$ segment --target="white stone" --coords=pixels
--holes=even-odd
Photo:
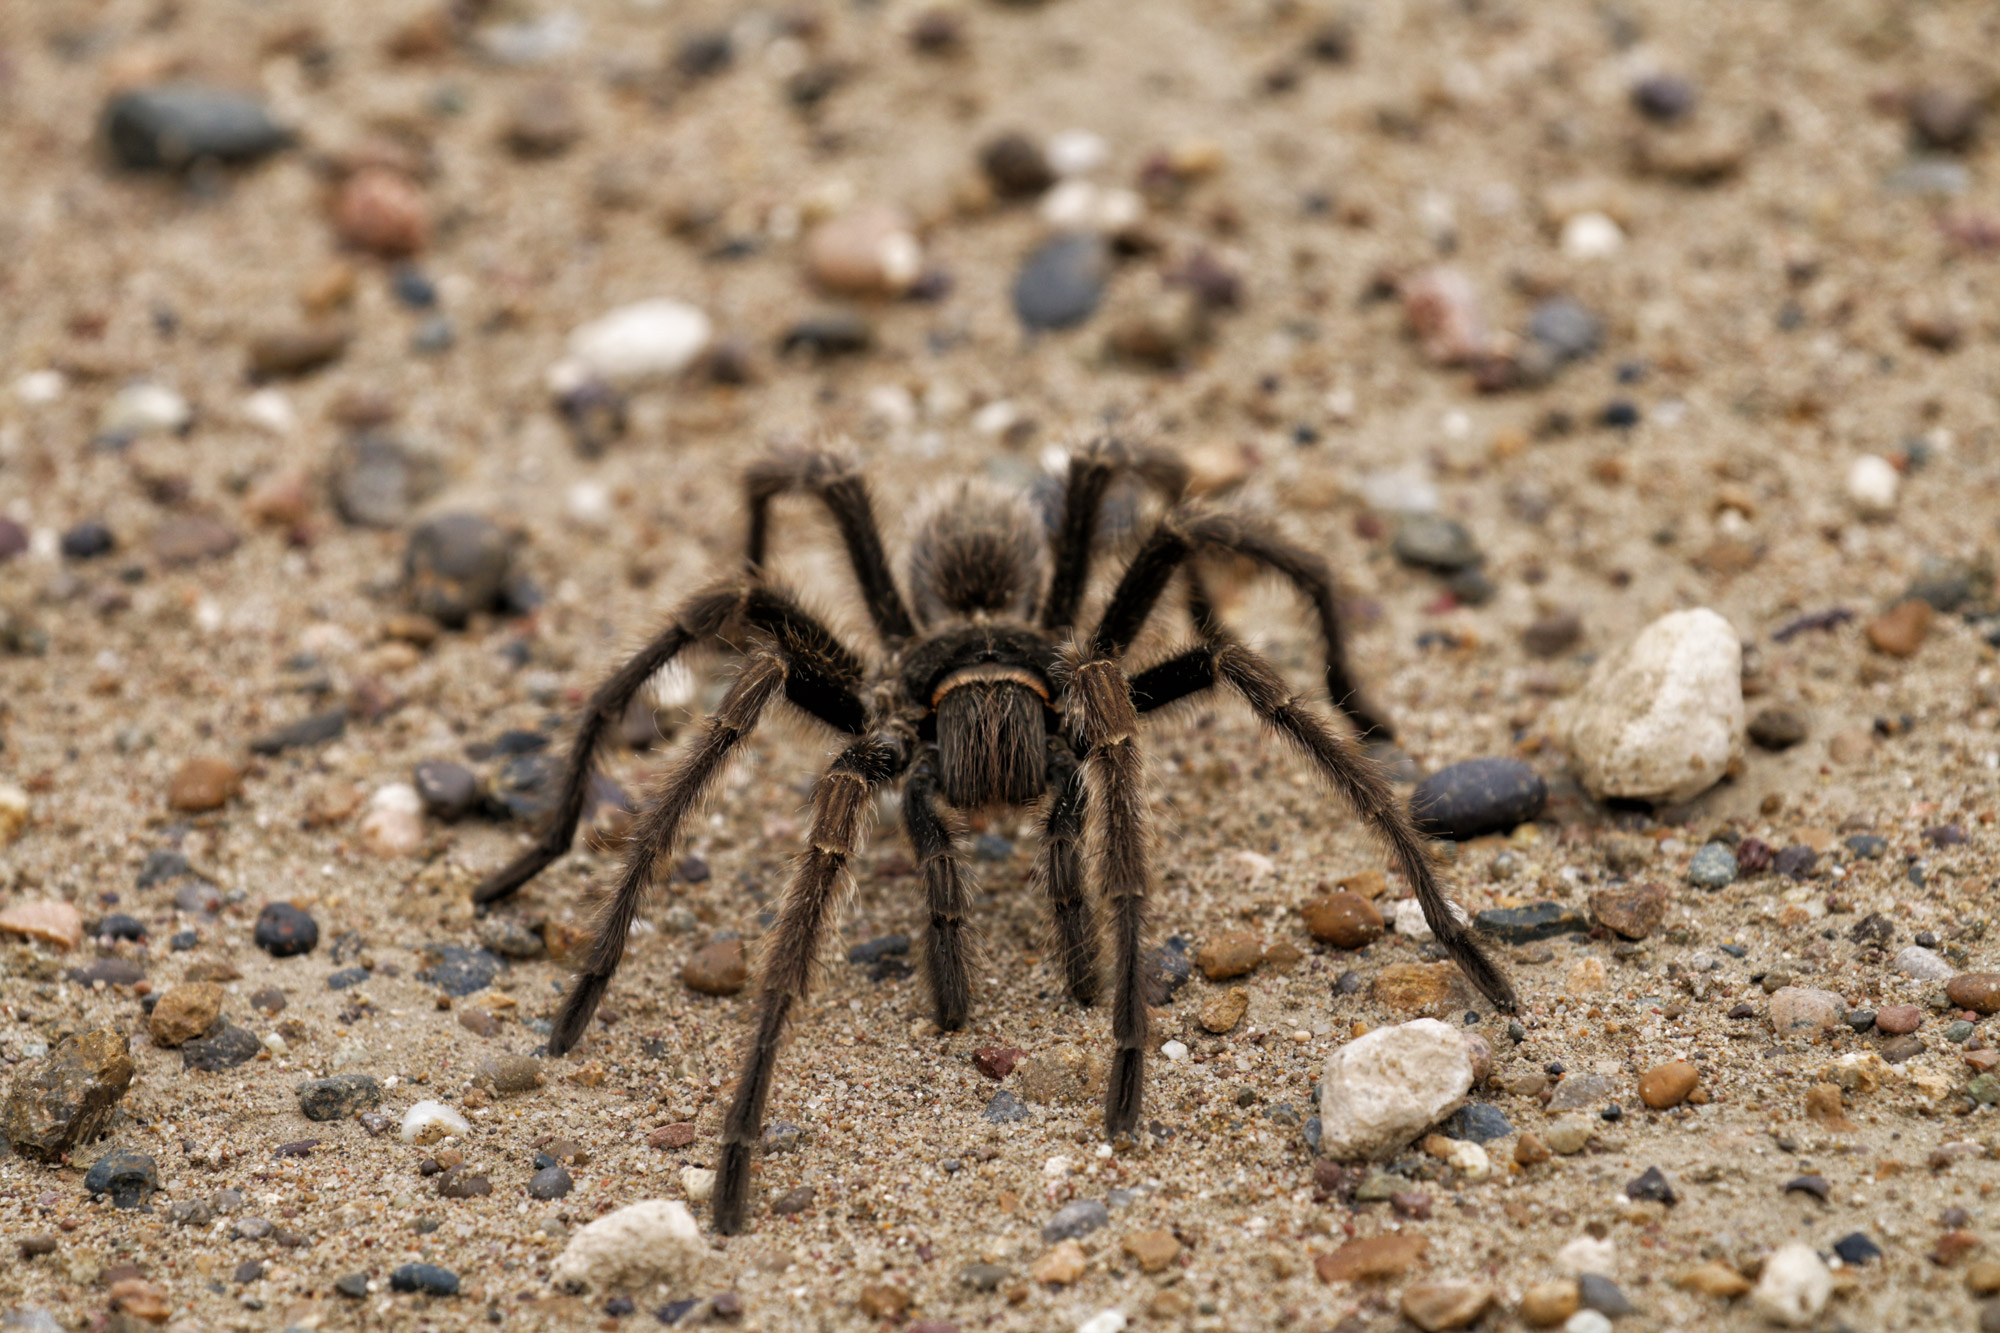
[[[1563,1333],[1612,1333],[1613,1325],[1610,1319],[1598,1310],[1578,1310],[1563,1324]]]
[[[717,1172],[713,1169],[694,1167],[687,1167],[681,1173],[681,1184],[690,1201],[698,1203],[705,1202],[712,1197]]]
[[[1433,932],[1424,916],[1421,905],[1418,900],[1413,897],[1395,902],[1392,925],[1396,933],[1415,940],[1432,938]]]
[[[565,494],[565,504],[569,517],[578,524],[587,528],[601,530],[609,525],[612,515],[612,502],[610,490],[604,483],[592,480],[582,480],[572,484]]]
[[[712,322],[703,311],[686,303],[669,299],[653,299],[621,307],[574,330],[568,341],[569,355],[550,372],[550,389],[561,394],[593,378],[618,387],[629,387],[669,378],[690,366],[708,345],[712,336]]]
[[[1127,1319],[1122,1310],[1111,1308],[1102,1311],[1077,1326],[1077,1333],[1122,1333],[1127,1326]]]
[[[250,394],[242,403],[242,415],[247,421],[273,435],[282,436],[290,434],[299,425],[296,410],[284,392],[274,387],[267,387]]]
[[[1560,247],[1564,255],[1572,259],[1590,260],[1608,257],[1620,249],[1625,239],[1623,231],[1613,219],[1603,213],[1591,211],[1577,214],[1566,221],[1561,230]]]
[[[1573,1275],[1592,1273],[1607,1275],[1612,1274],[1616,1260],[1615,1244],[1608,1239],[1599,1239],[1586,1235],[1580,1235],[1566,1243],[1556,1254],[1555,1261],[1560,1271]]]
[[[1177,1040],[1167,1040],[1160,1048],[1161,1053],[1168,1061],[1177,1062],[1187,1057],[1189,1049],[1185,1044]]]
[[[1065,177],[1085,175],[1099,168],[1109,159],[1110,147],[1102,136],[1086,129],[1069,129],[1052,135],[1046,147],[1046,156],[1049,166],[1057,175]]]
[[[1938,954],[1927,948],[1911,944],[1899,951],[1894,960],[1895,968],[1905,976],[1922,981],[1948,981],[1956,974],[1954,968]]]
[[[688,1285],[703,1267],[706,1250],[695,1221],[685,1205],[677,1201],[652,1199],[622,1207],[584,1226],[573,1236],[551,1269],[551,1285],[571,1291],[590,1290],[635,1289],[661,1281],[678,1288]]]
[[[43,369],[22,374],[14,383],[15,393],[25,402],[31,405],[43,405],[54,401],[61,396],[68,384],[61,372],[51,369]]]
[[[1848,497],[1856,512],[1865,518],[1884,518],[1894,511],[1900,486],[1900,475],[1891,463],[1878,455],[1862,455],[1854,460],[1847,473],[1846,484]]]
[[[1471,1055],[1455,1030],[1438,1020],[1420,1019],[1409,1023],[1377,1029],[1329,1053],[1322,1080],[1320,1154],[1339,1160],[1363,1160],[1391,1155],[1463,1102],[1473,1083]]]
[[[1773,993],[1768,1006],[1768,1018],[1774,1032],[1781,1035],[1797,1032],[1813,1032],[1830,1030],[1837,1024],[1845,1010],[1844,998],[1837,993],[1823,989],[1793,986],[1785,986]]]
[[[453,1108],[439,1101],[425,1100],[412,1105],[405,1114],[401,1123],[400,1135],[405,1143],[427,1145],[449,1136],[464,1136],[470,1133],[470,1123]]]
[[[1687,800],[1716,784],[1739,751],[1744,725],[1740,638],[1728,621],[1713,610],[1701,608],[1671,613],[1654,621],[1622,648],[1601,660],[1592,670],[1569,717],[1568,746],[1580,782],[1593,797],[1670,801]]]
[[[1778,1248],[1766,1259],[1760,1279],[1751,1294],[1751,1303],[1770,1322],[1788,1327],[1804,1327],[1813,1323],[1830,1298],[1833,1287],[1833,1275],[1811,1247],[1798,1242],[1790,1242]]]
[[[421,797],[409,783],[392,783],[378,789],[370,799],[368,812],[361,824],[361,840],[371,853],[385,857],[408,855],[421,847],[424,839],[423,808]]]
[[[1389,514],[1425,514],[1435,512],[1440,506],[1440,497],[1436,488],[1420,468],[1408,467],[1399,469],[1374,472],[1362,478],[1360,486],[1362,497],[1372,509]]]
[[[192,409],[182,395],[162,385],[144,381],[125,385],[105,406],[99,420],[100,435],[128,438],[151,433],[180,431],[192,421]]]
[[[1488,1179],[1492,1172],[1490,1156],[1481,1145],[1467,1140],[1461,1140],[1454,1143],[1448,1162],[1470,1181],[1476,1183]]]
[[[1061,182],[1045,194],[1038,209],[1042,218],[1049,227],[1060,231],[1119,232],[1137,225],[1145,216],[1145,204],[1139,195],[1130,190],[1103,187],[1084,180],[1071,179]]]

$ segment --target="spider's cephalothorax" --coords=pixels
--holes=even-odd
[[[688,647],[718,643],[744,654],[742,672],[634,823],[622,878],[599,919],[590,952],[554,1024],[548,1048],[558,1056],[576,1046],[619,964],[632,923],[658,865],[680,847],[691,816],[767,707],[779,697],[849,740],[815,788],[808,844],[761,951],[754,1031],[727,1118],[712,1207],[717,1229],[734,1233],[746,1224],[751,1151],[760,1136],[777,1051],[794,1008],[805,995],[878,792],[901,780],[905,828],[919,863],[929,916],[922,948],[936,1021],[947,1030],[965,1025],[970,1004],[964,912],[970,894],[958,853],[959,811],[1042,802],[1034,877],[1050,908],[1057,961],[1070,995],[1087,1006],[1100,994],[1100,938],[1110,942],[1114,1055],[1104,1106],[1107,1133],[1128,1135],[1138,1125],[1151,977],[1143,948],[1152,841],[1138,732],[1140,717],[1220,687],[1232,691],[1315,767],[1384,841],[1443,947],[1494,1005],[1511,1011],[1515,995],[1443,894],[1427,849],[1374,764],[1221,624],[1191,558],[1205,550],[1238,555],[1282,573],[1310,602],[1325,651],[1325,687],[1364,741],[1391,736],[1352,685],[1325,562],[1248,521],[1184,503],[1185,471],[1170,455],[1105,441],[1072,459],[1052,534],[1017,496],[968,484],[945,495],[915,526],[903,592],[891,572],[864,482],[848,462],[825,452],[782,454],[752,468],[748,478],[749,532],[744,573],[697,596],[591,698],[571,748],[555,815],[536,844],[481,885],[474,898],[485,905],[513,893],[568,849],[584,809],[596,750],[646,681]],[[836,521],[882,651],[870,664],[764,576],[770,501],[788,491],[816,495]],[[1171,507],[1139,544],[1090,632],[1077,632],[1104,493],[1123,473],[1161,492]],[[1129,676],[1123,659],[1177,573],[1185,578],[1194,645]]]

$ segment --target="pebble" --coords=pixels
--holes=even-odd
[[[1481,932],[1507,944],[1528,944],[1561,935],[1588,932],[1591,924],[1585,914],[1575,907],[1555,901],[1544,901],[1520,908],[1488,909],[1475,914],[1474,923]]]
[[[489,986],[504,967],[499,957],[483,948],[473,948],[455,944],[444,944],[425,951],[426,966],[416,973],[416,979],[432,986],[455,998],[473,994]]]
[[[1557,1086],[1546,1107],[1550,1114],[1585,1108],[1602,1103],[1617,1093],[1618,1085],[1609,1077],[1593,1073],[1568,1073]]]
[[[1954,1006],[1984,1015],[2000,1012],[2000,973],[1968,973],[1952,977],[1946,988],[1946,996]]]
[[[1782,876],[1798,880],[1810,878],[1817,863],[1817,854],[1812,847],[1804,844],[1793,844],[1779,851],[1773,859],[1772,870]]]
[[[360,825],[361,844],[373,855],[388,858],[410,855],[420,850],[424,843],[423,806],[421,798],[410,784],[392,783],[379,788],[370,798],[367,812]]]
[[[1012,302],[1018,318],[1029,331],[1065,329],[1083,323],[1096,311],[1101,301],[1109,267],[1109,254],[1103,241],[1092,235],[1061,235],[1046,242],[1027,257],[1012,286]]]
[[[103,117],[105,138],[118,164],[126,169],[179,171],[203,159],[238,164],[252,162],[287,147],[292,136],[273,120],[261,102],[241,94],[191,83],[174,83],[122,93],[107,104]]]
[[[30,536],[27,528],[20,522],[0,514],[0,564],[27,552],[30,546]]]
[[[1401,1309],[1406,1318],[1428,1333],[1464,1328],[1477,1321],[1494,1299],[1491,1289],[1480,1284],[1441,1282],[1412,1284],[1404,1289],[1401,1299]]]
[[[1459,1033],[1436,1019],[1420,1019],[1400,1025],[1379,1028],[1329,1053],[1320,1085],[1321,1155],[1338,1161],[1386,1157],[1461,1104],[1472,1085],[1472,1059]]]
[[[473,613],[493,609],[500,601],[510,572],[512,553],[509,538],[497,525],[480,515],[455,511],[427,519],[411,533],[404,558],[405,589],[412,609],[451,629],[463,628]]]
[[[1737,738],[1743,727],[1740,639],[1727,620],[1710,609],[1673,612],[1653,622],[1624,647],[1597,662],[1569,719],[1568,746],[1582,784],[1592,796],[1669,802],[1689,800],[1721,779],[1737,751]]]
[[[1154,1230],[1130,1234],[1123,1240],[1122,1249],[1136,1261],[1143,1272],[1151,1274],[1163,1271],[1171,1265],[1182,1251],[1182,1245],[1170,1230]]]
[[[1558,1154],[1568,1156],[1581,1152],[1587,1145],[1596,1128],[1592,1120],[1586,1116],[1572,1115],[1563,1117],[1546,1128],[1544,1136],[1548,1148]]]
[[[1747,732],[1750,740],[1765,751],[1781,752],[1805,741],[1809,731],[1806,717],[1796,709],[1784,707],[1773,707],[1760,710],[1749,722]]]
[[[1497,1107],[1485,1102],[1471,1102],[1454,1114],[1446,1124],[1446,1131],[1451,1137],[1481,1144],[1507,1137],[1515,1132],[1515,1128]],[[1475,1059],[1475,1084],[1478,1079]]]
[[[1846,478],[1847,498],[1857,514],[1865,519],[1885,519],[1894,513],[1901,482],[1900,472],[1889,461],[1879,456],[1870,454],[1857,457],[1850,466]]]
[[[656,298],[620,307],[572,331],[567,343],[568,356],[550,371],[550,387],[561,394],[594,380],[622,390],[671,379],[695,363],[713,339],[713,326],[708,316],[696,306],[670,299]]]
[[[403,1142],[421,1146],[430,1144],[449,1136],[464,1137],[470,1133],[470,1125],[463,1115],[444,1103],[432,1099],[414,1103],[405,1113],[401,1121],[399,1132]]]
[[[1681,1275],[1675,1283],[1683,1288],[1718,1298],[1731,1299],[1748,1293],[1753,1285],[1731,1266],[1720,1260],[1712,1260]]]
[[[431,453],[415,451],[389,436],[369,432],[348,439],[335,449],[329,478],[336,509],[347,524],[386,530],[403,527],[416,507],[438,490],[443,480],[442,468]]]
[[[1672,123],[1683,119],[1693,112],[1699,100],[1698,90],[1690,80],[1672,73],[1656,73],[1641,78],[1633,84],[1630,96],[1634,108],[1649,119],[1663,123]]]
[[[1317,1256],[1313,1265],[1318,1276],[1323,1283],[1352,1282],[1398,1277],[1424,1258],[1431,1244],[1426,1236],[1408,1233],[1391,1233],[1346,1242],[1334,1251]]]
[[[1831,991],[1787,985],[1773,993],[1769,1002],[1768,1016],[1773,1031],[1781,1035],[1801,1031],[1821,1031],[1833,1028],[1846,1010],[1841,996]]]
[[[1245,931],[1230,931],[1206,940],[1196,955],[1196,963],[1209,980],[1217,982],[1245,975],[1255,969],[1262,957],[1262,948],[1255,933]]]
[[[433,1296],[451,1296],[459,1294],[460,1280],[457,1274],[448,1269],[428,1263],[407,1263],[393,1270],[390,1276],[390,1289],[397,1292],[417,1292]]]
[[[818,224],[805,240],[805,257],[813,279],[828,292],[844,295],[892,297],[906,293],[923,273],[923,251],[909,218],[902,210],[887,206],[865,207]]]
[[[59,549],[63,557],[74,560],[89,560],[108,555],[116,549],[117,541],[111,530],[102,522],[90,520],[78,524],[66,531],[60,539]]]
[[[1601,1274],[1585,1273],[1578,1276],[1580,1299],[1582,1306],[1615,1320],[1639,1313],[1637,1308],[1613,1280]],[[1628,1196],[1635,1198],[1651,1198],[1652,1194],[1632,1194],[1628,1186]],[[1658,1168],[1650,1168],[1647,1176],[1659,1176]],[[1672,1192],[1669,1188],[1663,1201],[1672,1202]]]
[[[265,734],[249,743],[251,752],[263,756],[274,756],[290,749],[313,747],[339,739],[345,732],[348,715],[347,705],[342,704]]]
[[[159,998],[147,1021],[154,1044],[171,1049],[197,1038],[209,1030],[220,1015],[224,997],[222,986],[212,982],[190,982],[174,986]]]
[[[734,995],[743,989],[748,979],[748,967],[742,941],[734,939],[711,941],[691,956],[682,968],[682,981],[688,988],[702,994],[718,996]]]
[[[1445,574],[1455,573],[1478,565],[1485,558],[1467,528],[1457,521],[1434,513],[1406,514],[1398,523],[1392,543],[1394,553],[1406,565]]]
[[[463,765],[444,760],[432,760],[418,763],[413,770],[413,786],[427,812],[438,819],[455,822],[471,813],[479,804],[480,794],[477,776]],[[492,918],[482,918],[481,925]]]
[[[226,1025],[212,1034],[186,1042],[181,1048],[184,1069],[206,1072],[217,1072],[238,1067],[258,1057],[266,1049],[255,1034],[241,1027]]]
[[[1036,1283],[1052,1286],[1067,1286],[1082,1277],[1088,1262],[1081,1246],[1076,1240],[1064,1240],[1045,1253],[1032,1267],[1031,1274]]]
[[[1586,211],[1572,216],[1563,223],[1558,240],[1559,248],[1566,258],[1585,261],[1606,258],[1618,252],[1624,244],[1625,234],[1616,221],[1602,212]]]
[[[1128,1323],[1127,1317],[1122,1310],[1115,1308],[1106,1309],[1077,1325],[1076,1333],[1124,1333]],[[924,1333],[920,1326],[913,1326],[911,1333]],[[946,1325],[951,1333],[957,1333],[955,1326]]]
[[[1954,88],[1929,86],[1913,90],[1904,97],[1904,112],[1914,139],[1921,147],[1946,152],[1963,152],[1977,141],[1986,98]]]
[[[1493,340],[1483,311],[1470,279],[1461,271],[1444,266],[1422,270],[1398,285],[1405,322],[1418,341],[1423,356],[1434,365],[1447,367],[1479,362],[1492,353]]]
[[[1609,1318],[1600,1312],[1586,1309],[1573,1314],[1563,1325],[1564,1333],[1612,1333],[1613,1326]]]
[[[1833,1276],[1810,1246],[1797,1242],[1789,1242],[1780,1246],[1766,1258],[1761,1276],[1751,1295],[1751,1303],[1768,1321],[1789,1327],[1806,1327],[1815,1321],[1830,1299],[1833,1288]]]
[[[1629,940],[1643,940],[1657,930],[1664,921],[1669,895],[1665,886],[1655,883],[1645,883],[1625,889],[1604,890],[1592,895],[1590,902],[1591,915],[1598,924]]]
[[[93,1196],[108,1195],[114,1207],[121,1210],[133,1210],[143,1208],[151,1194],[159,1188],[158,1167],[151,1156],[134,1150],[115,1148],[102,1155],[92,1166],[84,1178],[84,1189]]]
[[[303,376],[332,364],[344,355],[352,339],[352,331],[344,325],[336,323],[308,323],[263,330],[251,337],[247,349],[248,370],[253,379]]]
[[[672,1287],[687,1287],[703,1269],[707,1247],[687,1207],[680,1202],[654,1199],[631,1204],[600,1217],[575,1232],[555,1263],[549,1280],[561,1291],[633,1289],[656,1282]]]
[[[0,1137],[10,1142],[14,1152],[33,1161],[56,1162],[77,1145],[93,1140],[108,1124],[118,1103],[130,1086],[136,1067],[130,1055],[128,1037],[114,1028],[105,1028],[62,1038],[46,1055],[15,1064],[4,1101],[0,1101]]]
[[[1539,617],[1522,632],[1523,647],[1532,655],[1544,659],[1554,658],[1569,652],[1581,642],[1583,630],[1581,618],[1573,611],[1562,610],[1549,613]]]
[[[1421,780],[1410,797],[1410,813],[1420,830],[1432,836],[1460,840],[1508,831],[1541,815],[1548,795],[1546,781],[1526,763],[1512,758],[1493,757],[1463,761],[1449,766]]]
[[[1899,1065],[1919,1054],[1925,1049],[1924,1042],[1913,1036],[1905,1036],[1892,1039],[1881,1047],[1879,1054],[1884,1061],[1892,1065]]]
[[[317,1122],[343,1120],[380,1105],[383,1098],[383,1087],[374,1077],[363,1074],[342,1074],[326,1078],[308,1081],[298,1085],[297,1092],[301,1112],[307,1119]]]
[[[309,914],[286,902],[271,902],[264,907],[256,922],[253,937],[257,946],[276,958],[291,957],[311,952],[319,941],[319,927]]]
[[[518,1054],[502,1054],[483,1061],[477,1068],[473,1077],[474,1083],[503,1098],[531,1092],[545,1085],[546,1078],[540,1062],[531,1056]]]
[[[1040,145],[1023,133],[1009,131],[995,136],[982,147],[979,154],[981,169],[997,196],[1006,199],[1019,199],[1037,197],[1055,183],[1057,174]]]
[[[521,91],[510,103],[504,138],[510,150],[522,158],[548,158],[562,155],[583,137],[584,127],[574,99],[564,83],[549,81],[534,84]]]
[[[1350,891],[1341,891],[1316,898],[1306,904],[1303,913],[1310,934],[1316,939],[1343,949],[1357,949],[1365,947],[1381,937],[1385,930],[1384,920],[1378,909],[1366,898]]]
[[[1913,598],[1902,601],[1869,621],[1866,627],[1866,637],[1876,650],[1888,656],[1904,659],[1914,656],[1927,636],[1935,614],[1929,602]]]
[[[455,1200],[490,1197],[493,1191],[490,1179],[482,1174],[471,1174],[460,1164],[446,1169],[439,1178],[437,1192],[440,1197]]]
[[[1204,1029],[1213,1034],[1224,1034],[1235,1028],[1245,1015],[1249,1006],[1249,996],[1247,991],[1240,987],[1232,987],[1227,991],[1212,998],[1203,1005],[1198,1018]]]
[[[221,808],[240,790],[241,772],[236,766],[223,759],[211,757],[199,757],[184,762],[174,773],[168,785],[167,801],[171,809],[191,813],[201,813]]]
[[[1041,1235],[1044,1243],[1049,1244],[1080,1237],[1108,1224],[1110,1215],[1105,1204],[1095,1200],[1077,1200],[1063,1206],[1042,1226]]]
[[[816,1189],[810,1186],[800,1186],[788,1191],[770,1204],[772,1213],[782,1216],[791,1216],[803,1213],[811,1209],[816,1200]]]
[[[1712,890],[1724,888],[1735,881],[1738,869],[1736,853],[1727,843],[1712,842],[1703,845],[1691,859],[1687,875],[1689,883]]]
[[[365,166],[349,175],[339,188],[334,204],[334,228],[344,244],[388,258],[404,258],[423,250],[428,242],[431,224],[429,206],[419,185],[400,172],[384,166]]]
[[[1866,1234],[1856,1231],[1841,1237],[1833,1242],[1832,1248],[1845,1264],[1858,1266],[1882,1257],[1883,1251]]]
[[[1954,970],[1949,962],[1930,949],[1914,944],[1905,947],[1896,954],[1892,965],[1904,976],[1923,981],[1950,981],[1954,975]]]
[[[1923,1023],[1923,1011],[1914,1005],[1902,1004],[1885,1006],[1875,1013],[1873,1025],[1885,1034],[1899,1036],[1915,1032]]]
[[[1685,1061],[1671,1061],[1653,1067],[1642,1076],[1639,1083],[1639,1095],[1647,1106],[1656,1110],[1664,1110],[1680,1105],[1697,1086],[1700,1076],[1698,1068]]]
[[[72,904],[59,900],[34,900],[15,904],[0,912],[0,933],[24,936],[57,946],[65,950],[74,950],[83,943],[85,936],[81,915]]]
[[[474,925],[474,932],[480,943],[487,950],[501,957],[513,959],[527,959],[541,956],[546,947],[542,937],[520,920],[512,916],[489,914],[478,919]]]
[[[1519,1317],[1530,1327],[1545,1328],[1560,1325],[1576,1313],[1580,1305],[1580,1290],[1577,1282],[1570,1278],[1532,1284],[1524,1290],[1518,1308]]]
[[[1603,324],[1599,318],[1579,303],[1566,297],[1557,297],[1540,302],[1531,313],[1527,327],[1528,337],[1547,350],[1557,364],[1588,358],[1600,349],[1603,338]]]
[[[193,422],[193,411],[186,398],[169,387],[148,381],[139,381],[124,386],[105,405],[99,416],[97,429],[99,438],[124,442],[149,434],[184,432]]]

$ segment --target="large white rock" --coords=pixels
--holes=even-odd
[[[1792,1241],[1780,1247],[1766,1259],[1759,1281],[1751,1294],[1752,1303],[1770,1322],[1789,1327],[1804,1327],[1813,1323],[1830,1298],[1833,1287],[1832,1274],[1810,1246]]]
[[[1423,1019],[1370,1032],[1329,1053],[1322,1081],[1320,1154],[1339,1160],[1363,1160],[1389,1156],[1462,1103],[1473,1082],[1472,1058],[1465,1043],[1452,1027],[1433,1019]]]
[[[629,1205],[595,1220],[577,1232],[554,1263],[551,1284],[567,1290],[632,1288],[658,1281],[682,1286],[694,1280],[707,1254],[693,1217],[681,1202],[654,1199]]]
[[[1664,615],[1594,667],[1569,718],[1568,747],[1579,779],[1592,796],[1664,801],[1687,800],[1719,781],[1739,748],[1744,725],[1740,639],[1725,617],[1702,608]]]
[[[569,355],[550,371],[550,388],[561,394],[593,379],[618,387],[629,387],[669,378],[690,366],[708,345],[712,336],[712,322],[703,311],[682,301],[655,299],[620,307],[572,331],[568,343]]]

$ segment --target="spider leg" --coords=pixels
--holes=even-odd
[[[1153,833],[1145,790],[1143,759],[1136,736],[1138,721],[1126,676],[1113,656],[1099,655],[1080,662],[1070,673],[1066,704],[1072,734],[1085,752],[1083,771],[1088,796],[1086,821],[1088,857],[1109,908],[1114,957],[1113,1036],[1117,1046],[1106,1092],[1105,1129],[1112,1137],[1135,1131],[1142,1101],[1144,1060],[1153,979],[1143,952]]]
[[[1364,741],[1392,741],[1393,727],[1367,703],[1352,677],[1329,570],[1322,558],[1238,517],[1183,508],[1163,519],[1130,562],[1093,636],[1092,649],[1099,654],[1122,653],[1138,635],[1176,570],[1200,550],[1218,550],[1242,555],[1281,574],[1311,602],[1325,648],[1325,679],[1332,703],[1353,722]],[[1220,631],[1204,595],[1194,610],[1197,626],[1205,635]]]
[[[568,754],[556,805],[535,843],[476,887],[472,901],[481,907],[512,895],[570,849],[586,803],[594,761],[607,735],[645,683],[689,647],[726,637],[733,621],[767,632],[790,662],[784,685],[788,700],[837,730],[856,735],[864,728],[864,710],[855,694],[862,676],[862,664],[838,639],[783,592],[766,586],[730,584],[701,593],[680,610],[671,623],[599,687],[585,707]]]
[[[1138,674],[1131,687],[1140,712],[1150,712],[1223,683],[1230,686],[1247,701],[1260,720],[1298,748],[1387,846],[1397,868],[1410,883],[1436,939],[1478,990],[1502,1012],[1514,1012],[1518,1002],[1511,984],[1483,951],[1477,936],[1445,894],[1438,879],[1426,838],[1415,829],[1376,763],[1327,726],[1304,699],[1291,694],[1274,667],[1234,638],[1223,635]]]
[[[963,920],[967,904],[966,877],[955,847],[955,823],[938,807],[938,776],[935,746],[920,756],[904,787],[904,805],[906,830],[921,865],[929,917],[924,943],[924,954],[937,1023],[948,1031],[963,1028],[968,1018],[970,995]]]
[[[1071,459],[1066,482],[1062,519],[1054,545],[1054,568],[1041,616],[1043,628],[1060,631],[1073,625],[1088,583],[1092,553],[1105,494],[1113,481],[1123,473],[1135,474],[1174,504],[1184,499],[1190,475],[1184,462],[1167,450],[1132,445],[1110,438],[1097,441]]]
[[[911,742],[906,728],[900,725],[878,729],[845,749],[814,788],[814,816],[808,844],[762,952],[754,1031],[732,1103],[724,1122],[724,1141],[711,1203],[717,1232],[735,1234],[744,1228],[752,1150],[759,1141],[777,1053],[794,1005],[805,997],[827,931],[849,877],[848,862],[860,844],[877,790],[903,773],[911,761]]]
[[[1059,966],[1069,993],[1082,1006],[1093,1004],[1100,988],[1098,935],[1085,891],[1081,855],[1087,799],[1085,776],[1067,743],[1059,738],[1052,743],[1048,764],[1048,784],[1051,794],[1042,817],[1041,840],[1032,875],[1046,897],[1051,911]]]
[[[673,853],[686,822],[719,777],[733,749],[752,731],[763,711],[784,684],[787,666],[777,655],[765,653],[753,657],[728,691],[698,742],[678,759],[656,798],[641,815],[632,833],[626,863],[615,894],[600,915],[585,967],[575,979],[553,1026],[548,1046],[552,1055],[563,1055],[577,1044],[621,961],[633,920],[652,882],[655,864]]]
[[[867,484],[850,460],[828,451],[801,451],[778,452],[752,465],[746,477],[749,522],[746,545],[746,567],[753,577],[760,575],[767,557],[770,503],[779,495],[802,492],[814,495],[826,506],[839,530],[872,621],[884,641],[894,647],[914,634],[914,625],[890,570]]]

